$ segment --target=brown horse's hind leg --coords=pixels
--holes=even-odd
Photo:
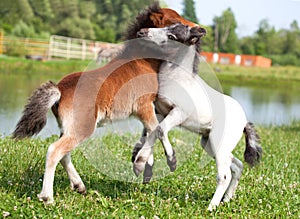
[[[65,135],[63,135],[60,139],[49,146],[46,158],[46,164],[42,190],[40,194],[38,196],[39,200],[49,204],[54,202],[53,197],[53,186],[55,170],[58,163],[64,156],[68,156],[67,154],[73,149],[75,148],[78,143],[74,137],[70,137]],[[69,159],[66,157],[62,163],[67,164],[66,159]],[[70,168],[70,162],[66,167]],[[71,170],[72,171],[75,169]]]
[[[66,171],[70,180],[72,190],[77,190],[79,193],[84,194],[86,193],[86,189],[85,186],[76,170],[71,160],[71,152],[69,152],[62,158],[60,162]]]

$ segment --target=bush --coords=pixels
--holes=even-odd
[[[23,37],[34,37],[36,34],[36,32],[33,26],[29,25],[28,25],[21,20],[20,20],[18,24],[16,24],[12,31],[12,33],[14,36]]]
[[[284,55],[272,55],[268,56],[272,61],[272,65],[277,65],[286,66],[290,65],[295,66],[300,66],[300,60],[296,55],[292,54],[286,54]]]
[[[14,39],[10,41],[5,45],[6,54],[10,56],[24,57],[28,52],[23,42],[22,44],[19,40],[16,39]]]

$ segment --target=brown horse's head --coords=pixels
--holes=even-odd
[[[167,8],[162,8],[161,10],[160,8],[160,13],[152,13],[150,17],[150,18],[153,22],[154,26],[160,28],[172,25],[172,24],[179,23],[190,26],[191,27],[199,26],[199,25],[187,20],[181,16],[175,11],[171,9]]]
[[[179,23],[190,26],[190,27],[194,27],[199,26],[199,32],[201,28],[199,25],[187,20],[181,16],[175,11],[171,9],[167,8],[160,8],[159,4],[160,3],[156,2],[150,6],[139,14],[136,18],[135,22],[131,25],[129,27],[127,31],[127,34],[126,39],[128,40],[136,38],[136,35],[139,30],[143,28],[160,28],[172,25],[173,24]]]

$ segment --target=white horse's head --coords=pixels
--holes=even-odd
[[[154,42],[160,46],[163,46],[169,42],[170,40],[179,42],[189,46],[190,45],[198,45],[200,42],[200,38],[204,36],[206,34],[206,30],[204,28],[198,27],[190,27],[179,23],[163,28],[144,28],[140,30],[137,34],[138,37],[142,37],[146,39],[148,39]]]

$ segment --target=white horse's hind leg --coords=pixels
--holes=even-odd
[[[225,202],[229,202],[233,197],[237,188],[239,181],[240,178],[242,174],[243,166],[242,162],[238,159],[234,157],[232,157],[232,162],[230,166],[232,177],[231,181],[223,197],[223,201]]]
[[[76,189],[78,192],[84,194],[86,191],[85,185],[84,184],[81,179],[81,178],[77,172],[71,160],[71,156],[69,151],[63,158],[62,158],[60,162],[66,171],[70,180],[71,185],[71,189],[74,190]]]
[[[228,187],[231,181],[232,176],[231,173],[230,167],[231,163],[231,160],[229,155],[219,154],[217,154],[215,158],[216,159],[217,171],[217,187],[213,197],[209,205],[208,210],[211,211],[215,209],[220,203],[224,194]]]

